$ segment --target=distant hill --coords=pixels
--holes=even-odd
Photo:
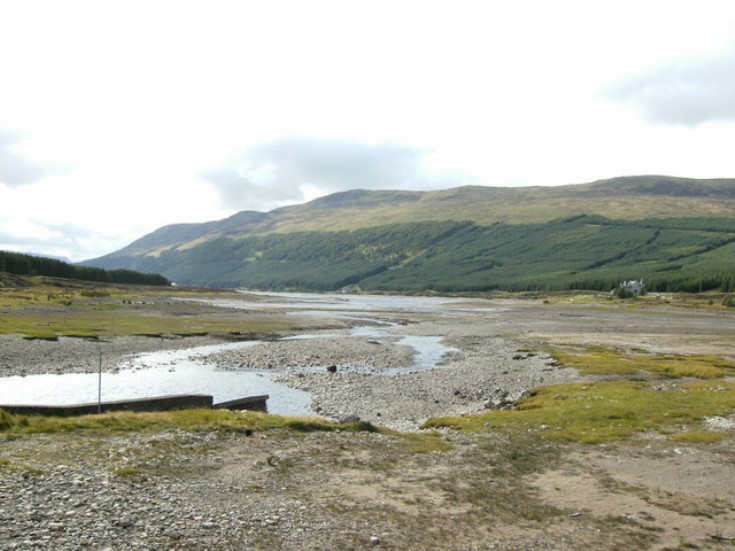
[[[647,277],[652,285],[673,289],[726,287],[735,268],[735,179],[698,180],[660,176],[638,176],[556,187],[497,188],[473,186],[426,192],[353,190],[322,197],[309,203],[281,208],[267,213],[243,211],[221,221],[165,226],[109,255],[83,263],[92,266],[158,272],[179,283],[210,286],[331,290],[353,284],[368,289],[453,291],[499,289],[609,287],[622,278]]]

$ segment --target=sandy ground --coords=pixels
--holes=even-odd
[[[0,546],[10,549],[102,549],[135,532],[138,544],[123,545],[120,549],[157,548],[186,549],[451,549],[730,549],[735,547],[735,446],[733,437],[712,445],[674,443],[648,433],[626,443],[592,446],[558,446],[522,473],[509,443],[493,437],[466,438],[448,434],[455,450],[418,455],[405,453],[401,438],[379,435],[320,434],[301,438],[258,437],[254,440],[223,436],[204,445],[191,435],[177,435],[185,449],[204,448],[176,466],[187,478],[151,475],[146,483],[126,484],[108,478],[101,466],[86,461],[69,471],[82,481],[77,489],[62,488],[49,463],[57,464],[65,443],[53,440],[3,442],[2,456],[50,470],[31,483],[19,473],[1,469]],[[503,395],[511,399],[535,386],[579,379],[577,372],[556,365],[543,350],[544,343],[588,343],[659,352],[709,353],[735,359],[735,318],[730,311],[678,310],[665,305],[637,310],[599,305],[551,305],[527,301],[470,302],[447,313],[379,312],[381,319],[398,323],[381,337],[320,338],[272,343],[218,359],[223,366],[288,368],[282,376],[289,385],[313,391],[318,413],[333,418],[361,418],[400,429],[413,430],[428,416],[479,412]],[[53,343],[29,342],[13,336],[0,337],[0,374],[63,372],[97,368],[82,362],[98,344],[66,339]],[[69,491],[91,501],[96,488],[146,505],[130,507],[129,521],[103,520],[77,534],[66,531],[68,545],[52,546],[68,511]],[[412,351],[395,343],[404,334],[439,336],[454,349],[436,369],[385,377],[376,373],[403,364]],[[110,356],[109,370],[130,353],[202,344],[198,341],[175,342],[163,339],[115,338],[120,356]],[[40,524],[37,507],[14,515],[13,492],[31,501],[37,496],[61,496],[49,525]],[[129,437],[93,445],[114,458],[117,450],[133,464],[151,444]],[[155,513],[173,529],[168,535],[147,518]],[[516,503],[527,503],[529,511],[515,511]],[[38,452],[46,445],[54,454]]]

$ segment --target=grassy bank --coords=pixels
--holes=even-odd
[[[627,353],[604,347],[569,347],[553,349],[552,354],[560,365],[577,369],[581,374],[597,376],[603,380],[548,386],[536,389],[513,410],[493,411],[460,417],[442,417],[429,420],[423,428],[448,428],[468,432],[483,432],[497,430],[532,433],[547,439],[557,439],[586,443],[596,443],[627,439],[641,433],[653,431],[671,438],[685,441],[711,442],[733,437],[733,433],[711,430],[705,420],[714,417],[727,417],[735,413],[735,383],[727,379],[735,373],[735,363],[716,356],[655,355],[640,353]]]
[[[175,429],[195,432],[216,431],[245,432],[283,430],[298,432],[363,431],[374,432],[379,430],[369,423],[362,422],[346,423],[336,423],[327,421],[318,417],[290,417],[271,415],[259,412],[239,412],[223,410],[193,409],[164,412],[140,413],[136,412],[120,412],[95,415],[70,416],[12,415],[0,409],[0,430],[7,436],[16,436],[26,434],[81,433],[90,434],[106,434],[170,430]]]
[[[255,334],[271,333],[293,328],[293,322],[268,314],[257,312],[230,312],[181,299],[224,298],[234,296],[234,291],[109,285],[47,278],[16,278],[13,286],[0,286],[0,334],[22,334],[28,338],[55,339],[59,336],[94,337],[109,335],[141,335],[145,336],[174,335],[185,336],[222,333]]]

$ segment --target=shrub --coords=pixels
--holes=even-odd
[[[13,416],[4,410],[0,409],[0,431],[5,430],[13,426],[15,423]]]
[[[613,293],[617,298],[622,299],[628,299],[635,298],[635,293],[621,286],[616,289]]]

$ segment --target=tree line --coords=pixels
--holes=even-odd
[[[106,270],[101,268],[82,266],[78,266],[56,259],[6,251],[0,251],[0,271],[17,275],[42,276],[110,283],[154,285],[171,285],[170,281],[161,275],[152,273],[143,273],[127,269]]]
[[[436,292],[572,290],[577,289],[609,291],[617,287],[620,281],[643,278],[650,292],[696,292],[720,289],[723,293],[735,291],[735,219],[675,219],[634,221],[610,220],[597,216],[580,215],[545,223],[480,225],[470,222],[415,222],[336,232],[302,232],[231,237],[225,236],[190,247],[165,251],[156,256],[137,256],[109,258],[107,267],[123,267],[142,271],[159,272],[184,285],[328,291],[355,284],[368,291]]]

